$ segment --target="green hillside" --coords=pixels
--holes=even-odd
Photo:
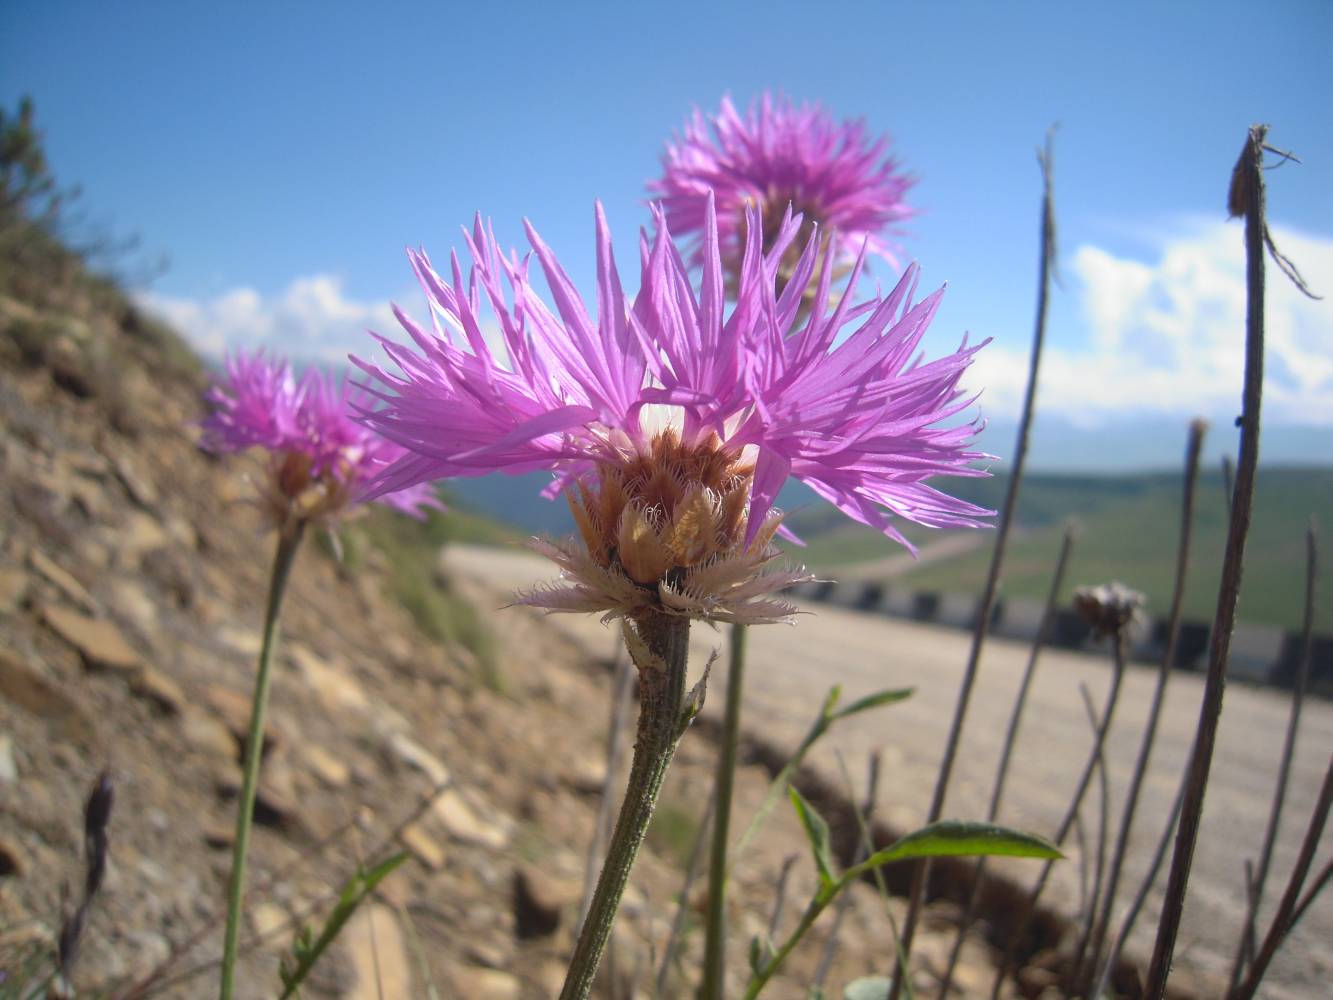
[[[1044,598],[1066,518],[1075,518],[1080,530],[1067,576],[1066,599],[1074,586],[1117,579],[1147,593],[1149,613],[1165,614],[1170,601],[1180,517],[1180,476],[1171,472],[1116,477],[1036,475],[1025,479],[1020,497],[1017,527],[1006,560],[1004,595]],[[1303,612],[1305,526],[1311,513],[1326,525],[1333,510],[1333,468],[1278,468],[1260,470],[1248,547],[1240,611],[1241,620],[1297,627]],[[1201,477],[1185,610],[1188,617],[1212,618],[1226,534],[1226,510],[1219,473]],[[790,523],[810,544],[798,557],[813,568],[836,576],[837,568],[890,555],[898,549],[874,531],[830,517],[829,507],[795,512]],[[906,586],[926,590],[980,592],[989,563],[992,544],[988,543],[963,555],[913,568],[895,578]],[[1000,502],[1006,482],[999,477],[965,484],[970,499],[993,506]],[[1316,628],[1333,628],[1333,615],[1317,613],[1329,605],[1326,590],[1317,610]],[[918,543],[930,539],[931,532],[915,528],[907,534]]]

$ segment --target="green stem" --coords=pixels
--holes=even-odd
[[[729,829],[745,659],[746,626],[737,624],[732,626],[731,635],[730,664],[724,720],[717,768],[715,818],[711,849],[703,976],[700,989],[700,1000],[722,1000],[724,982],[725,902]]]
[[[637,853],[644,838],[664,779],[686,720],[684,711],[689,619],[650,612],[639,617],[625,629],[626,642],[639,672],[640,713],[634,754],[626,794],[607,850],[607,855],[560,994],[560,1000],[585,1000],[589,994]]]
[[[293,526],[280,534],[274,558],[253,698],[242,785],[239,799],[221,977],[220,999],[232,1000],[245,881],[246,862],[256,794],[273,655],[277,640],[279,615],[287,581],[305,530],[305,522],[297,520]]]
[[[833,900],[842,886],[842,881],[831,891],[822,891],[815,896],[805,910],[798,925],[774,956],[765,963],[752,977],[747,987],[745,1000],[754,1000],[816,920]]]

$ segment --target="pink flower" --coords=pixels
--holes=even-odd
[[[202,423],[204,448],[220,454],[260,447],[271,454],[263,501],[278,525],[293,517],[326,521],[365,498],[365,486],[390,464],[404,456],[403,448],[377,435],[355,419],[354,408],[370,402],[343,379],[337,381],[315,368],[296,378],[285,360],[237,351],[226,360],[226,377],[205,394],[212,412]],[[380,501],[419,518],[427,507],[440,507],[427,480],[407,489],[380,495]]]
[[[765,250],[772,244],[789,204],[811,226],[818,225],[830,242],[835,263],[850,263],[863,246],[894,264],[892,251],[883,236],[913,214],[903,200],[913,181],[887,152],[887,138],[872,139],[861,121],[838,122],[819,104],[794,105],[789,99],[764,93],[743,118],[727,96],[722,99],[720,111],[706,118],[697,108],[679,136],[665,148],[662,177],[648,185],[655,198],[660,199],[672,232],[694,237],[692,256],[696,264],[705,257],[706,204],[710,194],[716,199],[717,227],[723,260],[733,274],[745,245],[743,222],[748,205],[757,205],[762,216]]]
[[[923,364],[916,351],[939,301],[939,291],[913,304],[918,269],[911,267],[891,295],[854,302],[848,293],[831,306],[832,269],[826,258],[817,281],[818,233],[805,244],[780,295],[777,270],[802,225],[800,217],[783,218],[766,252],[760,243],[757,209],[751,209],[734,307],[725,308],[717,215],[710,200],[705,209],[702,286],[698,297],[660,212],[654,241],[640,238],[641,288],[631,305],[622,289],[603,212],[597,207],[597,314],[593,318],[549,249],[529,225],[528,235],[556,309],[548,308],[530,283],[528,258],[503,257],[480,219],[464,238],[474,263],[467,281],[455,254],[445,278],[422,251],[409,256],[432,306],[429,330],[397,310],[413,347],[378,338],[397,371],[353,359],[378,382],[382,408],[364,413],[367,424],[408,451],[382,474],[375,491],[392,491],[434,478],[549,469],[556,475],[550,493],[566,492],[580,529],[580,543],[539,545],[565,570],[563,585],[535,592],[524,600],[556,610],[598,610],[630,616],[647,608],[724,621],[773,621],[792,613],[774,592],[807,574],[775,567],[776,494],[789,476],[801,479],[851,516],[906,544],[892,522],[893,515],[933,526],[972,526],[991,513],[925,485],[931,475],[985,475],[970,464],[987,456],[968,450],[976,422],[940,427],[974,403],[957,388],[975,346]],[[490,306],[508,358],[503,362],[483,334],[482,300]],[[863,249],[846,286],[854,289],[865,257]]]

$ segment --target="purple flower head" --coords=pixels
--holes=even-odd
[[[354,418],[371,400],[346,382],[312,368],[297,378],[285,360],[239,351],[227,357],[225,378],[206,392],[211,414],[202,422],[204,448],[219,454],[259,447],[270,453],[269,476],[264,488],[264,503],[279,525],[294,517],[326,521],[364,498],[367,485],[405,453],[401,447],[377,435]],[[379,495],[379,501],[420,518],[427,507],[439,507],[428,480],[403,490]]]
[[[550,310],[531,285],[529,258],[503,257],[480,217],[464,238],[474,264],[466,281],[456,254],[442,276],[423,252],[409,254],[432,308],[429,329],[397,310],[412,346],[378,338],[397,371],[354,359],[381,386],[373,390],[385,405],[365,416],[370,426],[408,450],[372,488],[386,492],[434,478],[552,470],[552,493],[567,493],[583,544],[539,544],[564,570],[565,586],[539,591],[525,601],[557,610],[598,610],[631,616],[648,608],[723,621],[778,621],[793,610],[772,595],[805,573],[773,568],[780,517],[772,503],[788,476],[801,479],[848,514],[902,542],[893,515],[933,526],[973,526],[990,513],[925,485],[931,475],[984,475],[969,464],[986,456],[968,449],[977,424],[946,425],[973,403],[957,386],[977,346],[925,364],[916,353],[942,293],[912,302],[918,269],[911,267],[890,295],[860,300],[831,294],[832,266],[812,235],[779,295],[777,270],[801,228],[801,217],[785,216],[766,251],[761,244],[758,211],[752,207],[733,308],[725,307],[718,217],[710,199],[705,209],[702,281],[698,296],[660,211],[655,239],[640,237],[641,287],[631,304],[623,290],[601,206],[596,211],[597,311],[591,315],[554,256],[530,225],[526,230],[555,308]],[[864,262],[864,248],[848,281],[853,289]],[[503,360],[486,330],[504,343]],[[495,323],[482,318],[483,300]]]
[[[913,181],[887,152],[887,137],[872,138],[861,121],[838,122],[819,104],[794,105],[789,99],[764,93],[743,118],[727,96],[722,99],[720,111],[706,118],[697,108],[679,136],[666,145],[663,177],[648,184],[652,194],[663,203],[667,223],[676,234],[693,236],[692,261],[701,263],[707,252],[705,235],[706,205],[710,193],[716,198],[717,226],[723,260],[733,275],[744,250],[746,206],[758,205],[762,216],[765,249],[772,245],[788,206],[804,217],[807,227],[821,227],[836,263],[850,263],[863,247],[895,264],[891,248],[883,236],[913,213],[903,200]],[[804,247],[804,238],[794,246],[793,257]]]

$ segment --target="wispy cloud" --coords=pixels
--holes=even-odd
[[[1148,260],[1134,260],[1092,245],[1079,246],[1067,263],[1087,335],[1078,346],[1047,346],[1039,388],[1039,407],[1083,426],[1100,425],[1113,418],[1159,416],[1230,418],[1238,411],[1244,359],[1245,277],[1239,226],[1215,222],[1191,222],[1159,242]],[[1306,299],[1270,264],[1267,281],[1265,411],[1267,418],[1282,423],[1333,425],[1333,303]],[[1026,375],[1027,348],[994,344],[979,354],[969,384],[985,387],[984,410],[1001,416],[1017,410]],[[1333,293],[1333,239],[1275,227],[1276,243],[1295,261],[1317,292]]]
[[[251,287],[239,287],[205,300],[148,293],[140,295],[141,304],[176,327],[195,347],[206,354],[217,356],[232,348],[270,348],[302,359],[341,363],[349,352],[368,353],[374,345],[365,332],[370,329],[391,334],[399,328],[388,301],[365,301],[346,296],[340,279],[327,274],[296,278],[281,293],[265,297]]]
[[[383,353],[367,332],[372,330],[399,341],[407,339],[391,309],[394,301],[429,329],[429,316],[421,296],[410,292],[393,300],[360,300],[346,296],[340,278],[319,274],[294,279],[281,293],[265,297],[251,287],[238,287],[206,300],[145,292],[138,295],[140,304],[175,327],[202,353],[216,358],[235,348],[266,348],[303,361],[343,364],[350,353],[369,358]],[[494,318],[486,316],[481,320],[482,333],[494,352],[504,357],[503,337]]]

